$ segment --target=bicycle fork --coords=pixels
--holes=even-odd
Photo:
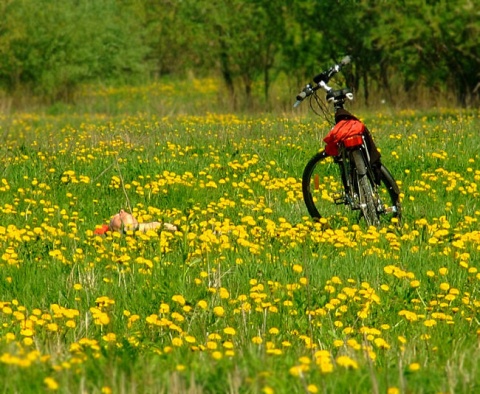
[[[358,188],[358,179],[361,177],[366,176],[374,180],[372,170],[367,164],[369,159],[368,152],[366,152],[367,156],[366,158],[362,149],[347,150],[343,149],[340,156],[335,159],[335,161],[339,167],[344,191],[344,195],[338,195],[332,196],[336,205],[346,205],[350,206],[352,210],[362,210],[362,205]],[[376,208],[377,212],[383,212],[384,210],[380,199],[378,195],[376,184],[372,183],[373,198],[376,203]]]

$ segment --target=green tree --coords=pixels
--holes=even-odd
[[[71,98],[77,86],[81,83],[98,79],[107,80],[115,80],[132,77],[142,72],[145,49],[135,16],[130,13],[128,7],[121,7],[113,0],[107,0],[96,2],[86,0],[59,2],[52,0],[22,0],[3,3],[3,17],[0,23],[0,84],[10,93],[26,89],[49,100]]]
[[[264,84],[264,96],[267,101],[274,66],[284,32],[282,0],[230,0],[216,0],[214,1],[187,1],[191,19],[203,37],[209,38],[200,42],[196,41],[199,45],[193,50],[205,57],[212,59],[210,64],[216,66],[223,78],[230,94],[235,97],[237,84],[242,86],[248,103],[251,103],[253,85],[261,76]]]
[[[414,86],[424,85],[437,91],[446,93],[447,89],[456,93],[458,104],[465,105],[474,99],[476,87],[480,80],[480,50],[478,44],[478,36],[480,32],[480,23],[473,2],[467,0],[445,1],[411,1],[393,2],[377,5],[378,29],[372,31],[370,37],[388,62],[393,73],[398,73],[403,77],[404,89],[408,94]]]
[[[285,21],[285,34],[281,41],[282,61],[280,65],[281,70],[287,75],[291,77],[297,77],[296,86],[320,71],[321,63],[328,60],[328,56],[324,51],[324,42],[322,30],[318,25],[316,6],[317,1],[304,1],[300,2],[290,0],[286,2]]]
[[[209,61],[206,56],[199,56],[198,47],[203,47],[207,44],[203,30],[197,23],[188,3],[174,0],[139,0],[137,5],[143,15],[142,28],[144,32],[145,44],[148,48],[148,52],[145,58],[150,67],[154,77],[170,74],[183,74],[190,68],[201,72],[208,67],[204,63]]]
[[[375,12],[366,1],[339,0],[326,2],[319,0],[310,0],[300,2],[288,1],[288,28],[283,47],[284,59],[284,65],[292,70],[300,70],[305,77],[310,78],[326,66],[338,61],[346,55],[350,55],[354,60],[352,66],[345,69],[343,73],[347,80],[347,85],[357,91],[363,88],[364,101],[368,104],[372,82],[377,80],[382,67],[381,56],[381,51],[370,45],[369,38],[371,29],[375,28]]]

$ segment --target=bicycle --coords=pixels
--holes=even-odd
[[[318,222],[324,217],[343,219],[336,207],[341,204],[353,211],[359,211],[359,221],[363,217],[368,225],[378,226],[387,220],[399,223],[401,216],[400,190],[393,176],[380,160],[381,156],[367,127],[358,119],[344,108],[345,102],[353,99],[353,93],[347,88],[335,90],[327,84],[331,78],[350,62],[349,56],[313,78],[314,84],[309,83],[296,97],[295,107],[310,96],[310,107],[318,114],[313,105],[313,99],[326,117],[328,110],[317,95],[319,89],[326,91],[326,101],[333,104],[335,124],[324,140],[326,147],[314,155],[307,163],[302,175],[302,190],[303,198],[310,216]],[[323,216],[318,212],[321,205]]]

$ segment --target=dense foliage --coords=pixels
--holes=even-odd
[[[184,77],[188,73],[205,76],[215,74],[222,77],[231,97],[251,99],[256,83],[263,87],[257,90],[264,101],[268,102],[271,85],[283,74],[296,81],[315,75],[321,65],[350,53],[355,59],[355,65],[348,76],[349,84],[360,92],[367,103],[377,97],[396,105],[402,96],[410,103],[422,92],[453,98],[461,105],[469,105],[479,98],[480,48],[476,40],[480,32],[479,11],[472,0],[390,2],[366,0],[351,1],[345,0],[330,1],[310,0],[299,2],[287,0],[109,0],[97,1],[85,0],[61,2],[50,0],[4,0],[0,5],[0,88],[10,95],[33,93],[47,100],[70,99],[80,84],[93,81],[105,83],[136,82],[168,74]]]

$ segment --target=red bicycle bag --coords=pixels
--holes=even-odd
[[[328,155],[335,156],[339,155],[338,148],[338,144],[353,136],[358,136],[362,135],[365,131],[365,125],[360,121],[356,119],[346,119],[344,120],[340,120],[330,131],[324,139],[324,141],[326,144],[325,150]]]

